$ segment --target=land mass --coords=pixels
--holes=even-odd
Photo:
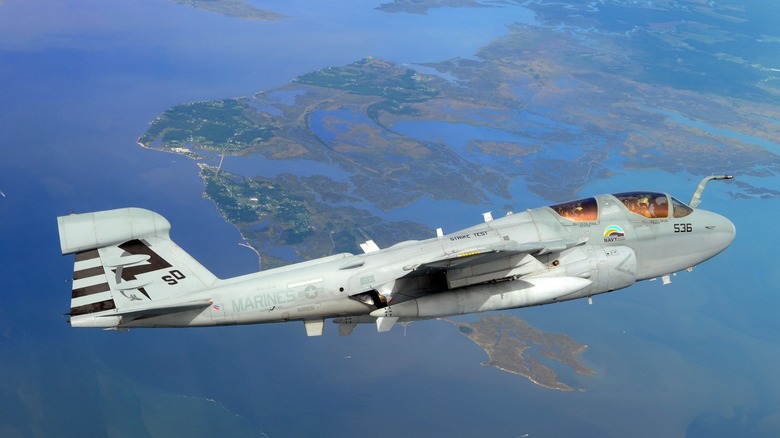
[[[588,346],[578,343],[566,334],[556,334],[543,332],[529,325],[521,319],[501,313],[481,316],[476,322],[468,323],[448,321],[456,326],[459,332],[481,347],[488,355],[489,361],[483,365],[492,366],[504,371],[522,376],[540,386],[553,390],[572,391],[572,387],[560,381],[558,374],[551,366],[554,364],[582,375],[594,375],[595,371],[582,364],[577,358]]]
[[[251,20],[271,21],[285,18],[285,16],[280,14],[256,8],[247,4],[246,0],[172,0],[173,2],[224,15],[234,17]]]
[[[697,4],[685,10],[686,21],[680,21],[680,10],[662,1],[654,6],[616,2],[585,6],[541,1],[524,4],[536,12],[538,25],[512,25],[506,35],[481,48],[472,59],[457,58],[434,63],[403,65],[369,57],[344,66],[328,67],[299,76],[291,83],[247,97],[188,103],[172,107],[156,118],[139,140],[143,146],[188,156],[215,170],[221,157],[228,157],[223,179],[203,174],[208,196],[261,254],[291,261],[321,256],[339,248],[356,252],[362,238],[386,228],[392,232],[373,237],[381,246],[433,234],[418,224],[403,232],[402,223],[386,220],[386,212],[430,199],[477,205],[514,201],[513,182],[522,180],[524,188],[549,202],[575,198],[583,186],[621,172],[648,169],[703,175],[721,171],[756,177],[775,175],[780,169],[776,138],[780,138],[780,121],[776,117],[777,75],[743,53],[729,53],[731,43],[765,44],[751,41],[745,8]],[[285,208],[270,208],[259,216],[247,212],[258,210],[251,200],[268,185],[289,194],[279,203],[298,202]],[[771,189],[733,185],[735,196],[778,196]],[[723,71],[749,68],[750,74],[734,74],[728,82],[709,73],[715,66]],[[254,170],[236,163],[258,157],[267,164]],[[286,164],[290,172],[256,175],[275,167],[274,163]],[[317,237],[324,233],[338,237],[335,242]],[[772,36],[763,32],[760,41],[772,41]],[[298,212],[280,220],[275,214]],[[329,214],[315,225],[311,218]],[[290,244],[293,252],[280,250]]]
[[[472,8],[485,7],[490,7],[490,5],[474,0],[395,0],[391,2],[382,4],[375,9],[389,13],[398,13],[402,12],[416,14],[426,14],[430,9],[448,7],[468,7]]]
[[[537,24],[510,26],[506,35],[483,47],[472,57],[409,65],[368,57],[347,65],[327,67],[300,76],[290,83],[246,97],[195,102],[173,106],[156,118],[138,141],[144,147],[184,155],[198,162],[207,196],[259,254],[265,268],[339,252],[359,252],[358,244],[372,237],[380,246],[434,235],[425,225],[389,219],[393,209],[411,206],[427,208],[425,200],[440,200],[463,204],[509,203],[519,194],[514,183],[544,199],[555,202],[577,197],[582,186],[620,173],[646,169],[703,176],[722,171],[755,177],[749,183],[732,183],[731,197],[780,197],[778,190],[753,185],[763,177],[780,173],[780,123],[775,106],[780,92],[779,74],[766,47],[777,42],[774,22],[754,15],[743,5],[727,2],[608,2],[567,4],[556,1],[540,0],[521,4],[534,11]],[[560,369],[593,375],[576,357],[587,348],[566,335],[544,333],[513,317],[497,314],[469,323],[455,323],[459,331],[484,349],[490,358],[486,365],[523,376],[542,387],[566,391],[574,389],[559,378]],[[484,4],[469,0],[435,1],[396,1],[378,7],[385,12],[424,13],[433,7],[501,7],[519,2]]]
[[[306,177],[289,174],[283,174],[275,178],[254,177],[250,178],[219,170],[201,163],[201,175],[205,184],[205,196],[214,201],[223,217],[237,226],[246,240],[260,254],[263,269],[289,264],[291,259],[300,258],[306,259],[344,252],[355,252],[357,243],[372,239],[383,244],[389,244],[413,238],[420,238],[431,234],[427,227],[408,221],[391,221],[383,220],[365,210],[350,204],[354,199],[342,193],[346,189],[322,176],[315,175]]]

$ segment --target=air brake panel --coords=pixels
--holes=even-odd
[[[597,251],[599,254],[600,276],[599,280],[602,286],[608,291],[615,290],[629,286],[636,281],[637,274],[637,262],[636,255],[633,249],[625,246],[612,246],[603,248],[603,252]]]

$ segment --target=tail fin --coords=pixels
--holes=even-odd
[[[116,327],[124,321],[146,315],[155,315],[205,307],[211,303],[204,296],[197,300],[186,298],[215,284],[217,278],[184,251],[169,238],[170,223],[163,217],[151,211],[135,208],[128,208],[58,217],[58,223],[62,255],[76,253],[70,316],[70,324],[75,327]]]

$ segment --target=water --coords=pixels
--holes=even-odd
[[[410,325],[406,337],[401,330],[379,335],[370,327],[358,327],[350,338],[338,338],[331,323],[322,339],[305,338],[302,323],[192,330],[138,330],[128,334],[69,329],[62,314],[68,310],[72,257],[59,256],[56,215],[136,205],[158,211],[172,221],[172,238],[219,276],[239,275],[257,268],[255,254],[239,245],[239,233],[220,218],[213,204],[204,198],[195,163],[183,157],[142,149],[134,143],[149,122],[172,104],[253,94],[285,83],[297,75],[331,65],[343,65],[370,54],[406,64],[472,56],[476,49],[504,32],[506,23],[533,19],[524,8],[439,9],[426,16],[375,13],[373,5],[342,1],[319,8],[308,2],[277,2],[263,5],[293,17],[273,23],[240,21],[160,0],[122,1],[84,0],[71,1],[5,0],[0,6],[0,188],[0,261],[4,304],[0,309],[0,362],[7,384],[0,391],[0,424],[12,434],[33,435],[33,424],[52,435],[106,435],[106,423],[117,426],[155,408],[158,414],[168,409],[180,425],[212,416],[208,408],[185,410],[182,396],[216,400],[212,404],[271,436],[322,434],[376,435],[559,436],[625,436],[627,431],[661,431],[660,436],[679,434],[702,412],[735,412],[735,407],[777,406],[776,298],[771,292],[780,279],[772,266],[772,241],[777,200],[731,201],[724,185],[711,184],[701,207],[726,214],[738,225],[738,238],[727,252],[662,288],[656,281],[596,299],[593,306],[578,302],[511,312],[546,330],[565,331],[590,347],[584,357],[600,374],[577,382],[589,392],[564,394],[541,389],[519,378],[478,364],[487,360],[483,352],[446,323],[431,320]],[[581,195],[636,189],[669,191],[687,201],[700,177],[656,171],[623,171],[612,179],[586,184]],[[478,222],[485,207],[425,200],[387,213],[390,218],[414,220],[450,231]],[[256,157],[234,161],[228,156],[225,167],[247,175],[320,172],[336,179],[345,177],[340,169],[301,162],[272,162]],[[496,212],[511,201],[516,212],[548,203],[530,194],[522,178],[512,183],[513,200],[492,199]],[[404,419],[389,426],[377,426],[377,413]],[[776,178],[745,180],[757,185],[780,186]]]
[[[780,152],[780,144],[770,141],[760,137],[745,134],[732,130],[715,127],[705,122],[691,119],[678,112],[654,108],[645,107],[644,109],[651,112],[664,115],[677,123],[701,130],[712,135],[729,139],[733,139],[743,143],[761,147],[771,152]]]
[[[431,14],[433,22],[417,16],[376,14],[370,6],[341,1],[315,12],[309,3],[282,3],[282,12],[301,12],[294,18],[271,23],[243,22],[159,0],[133,2],[82,0],[65,3],[40,0],[7,0],[0,4],[0,179],[0,188],[7,196],[0,199],[0,257],[5,305],[0,310],[0,362],[10,382],[28,382],[27,388],[0,390],[0,424],[13,434],[32,435],[31,424],[58,436],[106,434],[103,424],[119,418],[142,418],[132,405],[151,409],[155,400],[167,399],[181,425],[197,419],[166,393],[220,401],[213,405],[249,420],[255,430],[284,436],[317,429],[363,431],[374,426],[369,420],[355,421],[352,409],[332,410],[333,400],[385,381],[398,390],[364,395],[362,406],[402,400],[422,385],[416,373],[434,377],[444,362],[386,361],[387,356],[425,358],[436,337],[456,335],[449,327],[434,325],[432,338],[420,335],[413,344],[395,332],[379,350],[371,327],[360,327],[350,339],[339,339],[330,323],[325,339],[307,340],[299,323],[206,330],[136,331],[129,335],[69,329],[62,314],[68,310],[73,258],[59,255],[56,215],[130,206],[154,209],[172,222],[172,238],[218,276],[227,277],[256,270],[255,253],[241,246],[238,231],[222,220],[213,204],[201,196],[203,189],[195,163],[183,157],[139,148],[135,142],[153,118],[175,103],[248,95],[286,83],[295,76],[325,66],[346,64],[367,55],[409,62],[470,55],[516,18],[519,9],[449,10]],[[227,159],[226,168],[247,174],[266,175],[288,170],[299,174],[306,163],[270,163],[258,157],[241,163]],[[453,353],[471,368],[479,368],[480,352],[469,350]],[[317,172],[339,179],[343,172],[317,164]],[[451,386],[455,374],[437,378],[433,384],[442,388]],[[411,405],[395,410],[412,419],[416,407]],[[40,403],[29,402],[32,391],[43,395]],[[411,422],[425,431],[428,418]],[[360,18],[378,16],[381,27]],[[459,393],[460,406],[466,406],[467,393]],[[127,399],[129,409],[114,402]],[[46,411],[50,422],[39,422]],[[463,35],[453,44],[452,34]],[[347,354],[359,360],[343,361]]]

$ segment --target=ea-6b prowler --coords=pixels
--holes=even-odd
[[[688,205],[664,193],[641,191],[602,195],[530,210],[495,220],[487,213],[483,223],[445,236],[439,229],[435,238],[403,242],[381,250],[372,240],[361,245],[365,254],[340,254],[238,277],[220,280],[169,239],[170,223],[163,217],[146,209],[130,208],[58,217],[62,254],[76,253],[69,324],[73,326],[124,329],[139,327],[182,327],[303,321],[308,336],[322,335],[325,319],[334,318],[341,335],[348,335],[358,323],[375,323],[379,331],[388,331],[396,323],[477,312],[534,306],[581,298],[625,288],[640,280],[660,278],[667,284],[671,274],[694,266],[725,250],[735,237],[735,226],[723,216],[696,208],[708,180],[732,178],[728,176],[705,177]]]

